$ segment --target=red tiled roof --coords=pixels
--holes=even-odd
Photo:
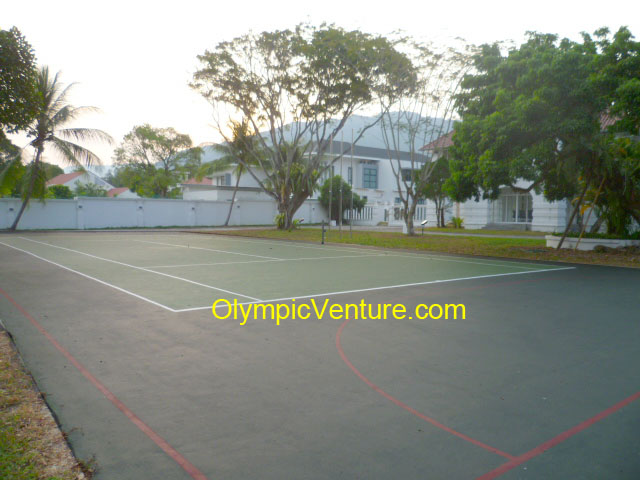
[[[453,145],[452,137],[454,132],[452,131],[440,137],[421,148],[421,150],[437,150],[449,148]]]
[[[213,185],[213,180],[212,178],[204,177],[203,179],[199,181],[195,178],[191,178],[184,182],[183,183],[183,184],[188,185]]]
[[[71,180],[72,180],[83,174],[83,172],[74,172],[66,174],[61,174],[47,181],[47,186],[58,185],[63,185]]]
[[[120,194],[130,189],[126,187],[119,187],[117,188],[113,188],[107,191],[107,196],[110,197],[115,197]]]

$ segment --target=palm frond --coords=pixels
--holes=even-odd
[[[49,140],[53,146],[65,159],[69,164],[78,167],[83,165],[89,167],[96,165],[101,165],[101,160],[97,155],[84,147],[63,139],[57,137],[53,137]]]
[[[57,131],[56,133],[64,138],[71,139],[78,141],[102,141],[110,145],[114,143],[114,139],[107,133],[99,129],[85,128],[68,128]]]

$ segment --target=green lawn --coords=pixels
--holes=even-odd
[[[636,267],[640,267],[640,253],[636,251],[627,251],[600,253],[563,249],[559,251],[545,246],[544,238],[537,239],[523,238],[505,238],[470,236],[451,236],[423,235],[408,236],[399,232],[355,231],[350,235],[346,228],[341,235],[335,228],[330,232],[326,232],[326,242],[363,245],[372,247],[427,251],[454,254],[550,261]],[[317,228],[302,228],[291,232],[267,229],[220,230],[201,232],[210,234],[242,236],[321,243],[321,230]]]

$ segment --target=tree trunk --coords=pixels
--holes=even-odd
[[[15,231],[20,220],[27,206],[32,194],[35,183],[35,180],[39,166],[42,150],[40,147],[37,152],[32,171],[32,173],[27,192],[26,193],[21,207],[11,227],[10,226],[10,231]]]
[[[404,218],[407,229],[407,235],[411,236],[415,235],[414,223],[413,220],[415,212],[416,206],[414,203],[409,209],[405,209],[405,211]]]
[[[569,220],[566,227],[561,239],[556,249],[561,249],[562,245],[577,214],[582,203],[584,197],[588,189],[589,184],[586,181],[585,187],[582,192],[575,207]]]
[[[240,175],[238,175],[237,178],[235,188],[232,196],[231,203],[227,217],[224,224],[225,227],[228,226],[233,209],[236,195],[237,193],[238,188],[240,179]]]

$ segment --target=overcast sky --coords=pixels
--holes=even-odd
[[[40,65],[49,65],[53,71],[62,71],[62,82],[78,82],[71,99],[75,105],[92,105],[101,108],[102,113],[82,117],[80,124],[106,130],[117,142],[136,125],[148,123],[156,127],[172,127],[191,136],[195,144],[219,140],[212,127],[212,111],[208,103],[187,85],[198,65],[196,56],[224,41],[249,32],[289,28],[303,21],[333,23],[344,28],[384,34],[400,29],[416,37],[445,43],[458,36],[476,44],[510,39],[520,43],[528,30],[557,34],[577,40],[581,31],[591,32],[605,25],[614,31],[626,24],[634,34],[640,35],[640,2],[636,0],[609,1],[575,0],[499,1],[493,0],[419,1],[324,0],[320,2],[249,0],[234,2],[178,0],[164,1],[113,0],[109,2],[32,0],[3,2],[0,28],[18,27],[33,47]],[[92,145],[105,164],[111,163],[112,148]]]

